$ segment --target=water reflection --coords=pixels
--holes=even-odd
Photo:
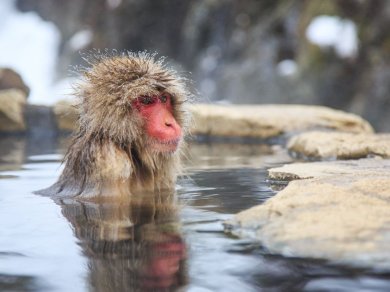
[[[84,255],[88,258],[89,276],[89,284],[94,291],[168,291],[175,290],[187,283],[186,254],[186,246],[181,235],[181,226],[178,215],[179,206],[173,193],[143,193],[136,194],[128,201],[115,202],[111,201],[105,202],[89,202],[72,199],[63,199],[56,201],[61,206],[63,214],[71,224],[82,248]]]
[[[184,163],[187,170],[213,169],[218,168],[230,168],[252,167],[263,168],[266,166],[278,165],[292,161],[286,150],[279,146],[272,146],[268,144],[249,144],[227,143],[220,142],[211,144],[192,142],[189,148],[186,149]]]
[[[20,137],[0,137],[0,171],[7,170],[13,170],[20,169],[23,162],[24,162],[25,156],[26,140]]]

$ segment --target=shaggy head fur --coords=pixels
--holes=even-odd
[[[87,60],[92,67],[82,69],[83,78],[76,87],[76,95],[79,99],[79,128],[64,159],[65,167],[57,183],[42,193],[88,197],[105,196],[113,196],[117,193],[127,195],[138,189],[151,189],[172,187],[179,167],[180,149],[173,153],[157,153],[147,146],[150,142],[143,130],[143,121],[132,107],[131,102],[138,97],[147,95],[151,96],[160,94],[164,92],[172,95],[173,115],[185,133],[188,122],[188,111],[185,104],[193,97],[187,88],[187,80],[178,76],[173,70],[167,68],[162,59],[156,60],[154,56],[144,53],[125,53],[120,55],[104,55],[94,56]]]

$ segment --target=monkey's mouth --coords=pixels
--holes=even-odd
[[[164,153],[171,153],[175,152],[178,148],[180,141],[180,139],[175,139],[171,140],[163,141],[159,140],[155,140],[150,143],[151,148],[155,151],[157,152]]]

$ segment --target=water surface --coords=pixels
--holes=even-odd
[[[0,219],[2,223],[0,231],[0,291],[167,291],[171,290],[194,291],[388,291],[390,282],[385,274],[331,265],[323,261],[288,258],[270,254],[255,242],[231,237],[223,233],[222,222],[238,212],[263,202],[274,194],[266,180],[266,168],[283,162],[287,158],[267,145],[208,144],[192,144],[188,155],[186,172],[178,181],[176,193],[138,194],[130,201],[125,203],[100,203],[84,202],[68,199],[54,201],[49,198],[33,195],[33,191],[46,187],[55,181],[61,170],[60,162],[67,140],[35,140],[19,138],[0,138]]]

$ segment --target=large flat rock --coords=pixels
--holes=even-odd
[[[289,150],[299,156],[303,156],[311,158],[330,159],[354,159],[372,156],[380,156],[386,158],[390,158],[390,134],[380,134],[360,133],[360,134],[332,132],[326,132],[314,131],[299,134],[291,138],[287,146]]]
[[[268,138],[273,137],[287,133],[321,128],[356,133],[370,133],[373,131],[369,123],[360,117],[352,114],[320,106],[294,105],[224,105],[196,104],[191,107],[194,120],[194,125],[192,129],[192,134],[228,137],[245,137]]]
[[[190,108],[193,118],[193,122],[191,125],[191,133],[195,135],[204,135],[224,137],[234,137],[269,138],[292,132],[321,128],[356,133],[371,133],[373,130],[369,123],[363,119],[355,115],[319,106],[289,105],[230,105],[192,104]],[[55,105],[54,110],[59,128],[67,131],[75,129],[77,114],[76,108],[68,101],[61,101]]]
[[[390,160],[374,159],[357,160],[290,164],[280,168],[270,170],[270,177],[276,179],[300,179],[289,183],[287,187],[263,204],[237,214],[233,219],[225,223],[226,230],[238,236],[255,238],[261,242],[270,252],[290,256],[323,259],[327,259],[334,263],[339,263],[390,271]]]
[[[9,89],[5,90],[0,90],[0,132],[21,132],[26,130],[26,125],[24,119],[24,110],[26,103],[26,94],[22,91],[18,89]]]
[[[299,179],[318,178],[324,178],[333,176],[337,176],[348,177],[346,176],[362,177],[368,175],[380,176],[387,173],[390,173],[390,160],[384,160],[379,158],[377,159],[369,159],[349,160],[329,162],[312,162],[288,164],[281,167],[272,168],[268,170],[269,178],[273,180],[282,180],[287,181]],[[309,183],[311,181],[305,181]]]

